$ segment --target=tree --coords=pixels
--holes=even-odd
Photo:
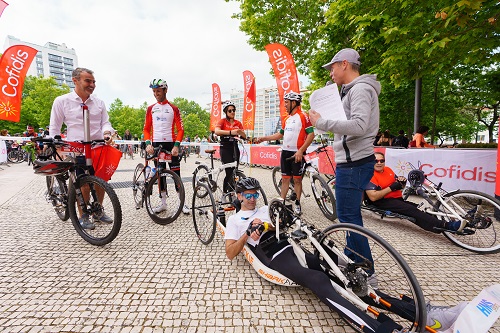
[[[401,0],[386,2],[382,1],[320,0],[275,1],[271,0],[232,0],[240,2],[241,13],[233,16],[241,20],[240,29],[250,36],[249,42],[256,50],[263,50],[266,44],[271,42],[285,44],[291,51],[300,71],[311,78],[312,82],[310,89],[316,89],[324,85],[328,78],[328,73],[321,66],[329,61],[335,52],[345,47],[353,47],[361,52],[364,72],[376,73],[382,81],[398,86],[411,86],[413,79],[426,78],[432,85],[424,87],[424,91],[433,91],[433,87],[441,80],[436,78],[447,74],[458,65],[486,67],[498,61],[500,56],[498,49],[499,28],[498,21],[500,13],[497,0],[479,0],[461,1],[439,0],[429,2]],[[435,105],[439,105],[439,100],[435,100]],[[427,110],[438,110],[433,107]]]
[[[69,87],[65,85],[61,86],[57,84],[56,80],[52,77],[45,77],[27,76],[24,83],[22,95],[21,110],[21,118],[19,123],[0,121],[0,128],[8,129],[12,133],[23,133],[26,129],[26,125],[29,124],[33,125],[36,129],[39,127],[45,128],[50,122],[50,115],[54,99],[59,96],[67,93],[70,91]]]
[[[207,111],[203,110],[200,105],[193,101],[189,101],[184,98],[177,97],[173,100],[173,104],[179,107],[182,116],[185,134],[185,136],[188,136],[192,138],[197,135],[200,137],[206,136],[208,137],[209,133],[210,115]]]
[[[132,135],[140,138],[143,130],[145,116],[147,105],[145,101],[139,108],[135,108],[127,105],[123,105],[123,102],[118,98],[109,106],[109,115],[110,121],[113,127],[118,133],[121,137],[124,134],[125,130],[129,129]]]

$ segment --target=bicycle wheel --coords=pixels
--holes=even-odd
[[[136,209],[142,208],[143,204],[143,195],[145,186],[145,182],[144,165],[140,162],[136,167],[134,173],[132,185],[133,194],[134,196],[134,200],[136,205]]]
[[[68,193],[68,187],[66,182],[67,174],[63,175],[51,176],[46,176],[47,192],[47,199],[50,200],[57,215],[62,221],[68,220],[69,216],[69,212],[67,203]]]
[[[146,192],[146,205],[147,211],[152,220],[158,224],[165,225],[174,222],[181,212],[184,205],[185,197],[185,190],[181,179],[176,173],[170,170],[162,170],[161,175],[157,172],[153,178],[149,180]],[[161,190],[159,181],[160,177],[162,182],[165,188]]]
[[[217,184],[216,182],[212,180],[212,176],[209,173],[210,171],[207,165],[201,164],[196,167],[193,173],[192,183],[193,189],[195,189],[198,183],[202,182],[206,184],[208,189],[210,189],[211,192],[215,192],[217,188]],[[206,193],[202,193],[201,188],[200,191],[196,194],[202,196],[206,195]]]
[[[497,233],[500,229],[500,201],[490,196],[480,192],[464,190],[458,190],[458,191],[447,193],[443,198],[445,202],[467,222],[466,226],[462,233],[455,233],[444,231],[444,235],[451,241],[462,248],[479,253],[496,253],[500,252],[500,237]],[[451,213],[443,206],[439,206],[439,210],[446,214]]]
[[[281,169],[278,165],[272,169],[272,173],[273,183],[276,190],[279,196],[281,196],[282,179],[281,174]],[[286,197],[287,200],[295,200],[296,196],[293,189],[294,185],[293,177],[290,181],[290,185],[289,190]]]
[[[426,305],[422,291],[416,278],[406,262],[398,252],[382,238],[368,229],[356,225],[345,223],[340,223],[328,227],[322,233],[320,244],[334,261],[338,263],[339,267],[350,283],[346,286],[337,280],[338,284],[345,288],[349,288],[375,311],[366,311],[375,318],[382,314],[387,316],[403,327],[413,332],[420,332],[425,329],[426,317]],[[363,256],[352,246],[348,245],[348,236],[350,241],[357,239],[356,245],[365,240],[371,252],[372,260]],[[316,249],[316,252],[326,273],[331,276],[330,267],[322,255]],[[348,318],[343,319],[358,332],[362,332],[363,325]],[[371,293],[368,285],[372,286],[375,294]],[[336,250],[339,255],[334,254]],[[332,277],[334,283],[336,278]]]
[[[311,187],[315,200],[325,217],[332,221],[335,221],[337,217],[336,210],[336,201],[331,189],[323,178],[319,175],[314,174],[312,177]]]
[[[215,201],[212,193],[206,183],[198,183],[194,189],[194,192],[192,200],[192,212],[194,227],[198,238],[203,244],[208,245],[213,239],[215,234],[217,218]],[[198,195],[197,191],[203,193],[203,195]]]
[[[68,204],[69,214],[74,227],[80,236],[89,243],[93,245],[104,245],[109,243],[115,239],[118,234],[121,227],[122,219],[122,212],[119,200],[113,188],[105,181],[95,176],[87,175],[78,177],[76,185],[70,182],[68,197]],[[81,218],[83,223],[85,218],[89,223],[86,228],[80,223]],[[79,213],[83,203],[83,213]]]
[[[237,182],[241,179],[246,178],[246,175],[240,170],[234,170],[232,180],[229,184],[228,189],[231,192],[236,192],[236,186]]]

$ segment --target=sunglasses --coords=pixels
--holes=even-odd
[[[248,193],[243,193],[243,196],[248,200],[252,199],[253,197],[256,201],[259,197],[259,193],[252,193],[254,194]]]
[[[385,159],[376,159],[376,161],[375,159],[376,163],[385,163]]]
[[[225,111],[228,113],[233,113],[237,110],[233,109],[229,109]]]

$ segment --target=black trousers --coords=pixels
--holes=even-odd
[[[418,209],[416,204],[406,201],[401,198],[386,198],[370,203],[380,209],[387,210],[404,215],[415,218],[416,220],[414,223],[423,229],[429,231],[436,233],[440,233],[440,231],[436,231],[434,228],[444,228],[444,222],[431,215],[424,212]]]

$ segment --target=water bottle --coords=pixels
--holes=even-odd
[[[151,177],[151,168],[150,166],[146,166],[145,171],[145,178],[148,179]]]

